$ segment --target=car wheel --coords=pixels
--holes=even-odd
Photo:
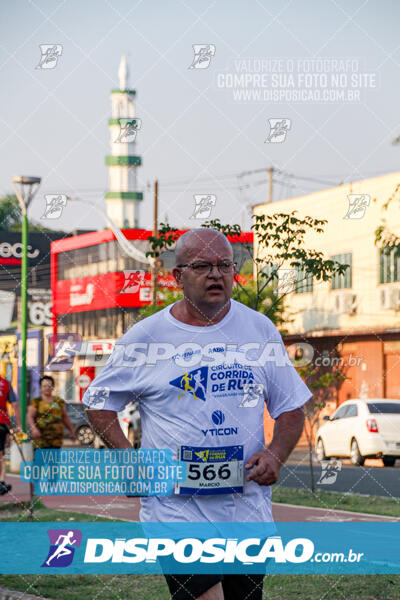
[[[316,445],[316,454],[318,461],[322,461],[326,459],[327,458],[326,456],[323,442],[321,438],[319,438]]]
[[[94,434],[92,430],[89,425],[81,425],[76,431],[76,435],[80,444],[85,445],[89,445],[93,443],[94,439]]]
[[[390,456],[383,456],[382,460],[385,467],[390,467],[394,466],[396,461],[396,457]]]
[[[352,464],[357,466],[361,466],[364,464],[365,458],[361,455],[357,441],[353,438],[351,444],[350,457]]]

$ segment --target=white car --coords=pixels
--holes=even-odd
[[[315,440],[316,454],[319,461],[332,457],[349,457],[354,465],[363,465],[366,458],[382,458],[384,466],[394,466],[396,458],[400,458],[400,399],[354,399],[343,402],[331,417],[324,417],[325,422],[317,431]]]

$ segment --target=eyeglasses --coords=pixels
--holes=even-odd
[[[211,273],[214,266],[218,269],[219,273],[223,273],[226,274],[232,272],[236,267],[236,263],[229,261],[223,261],[215,265],[209,262],[198,262],[176,265],[180,268],[186,267],[190,267],[195,273],[200,274]]]

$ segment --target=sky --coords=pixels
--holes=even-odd
[[[103,207],[109,178],[104,156],[109,153],[108,119],[111,115],[110,89],[118,87],[117,71],[121,55],[127,54],[130,71],[130,86],[137,90],[136,114],[143,122],[137,137],[137,152],[144,162],[138,170],[138,189],[145,193],[140,209],[140,227],[152,227],[154,179],[159,179],[159,216],[177,227],[193,227],[202,222],[192,218],[196,195],[209,195],[216,200],[209,217],[250,227],[251,205],[268,200],[267,167],[274,167],[273,201],[398,170],[400,147],[391,143],[400,133],[399,93],[400,43],[395,25],[400,16],[398,1],[359,0],[283,1],[172,0],[168,2],[136,0],[39,1],[17,0],[0,6],[0,146],[0,194],[12,193],[11,176],[17,174],[42,176],[42,184],[30,208],[30,217],[39,220],[45,208],[44,194],[68,194]],[[46,221],[46,226],[66,230],[105,227],[105,219],[88,205],[69,202],[58,220]],[[62,52],[54,69],[38,69],[41,44],[61,44]],[[211,55],[204,68],[191,68],[195,44],[211,46]],[[281,137],[275,128],[277,121],[285,129]]]

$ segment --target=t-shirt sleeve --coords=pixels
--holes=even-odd
[[[121,362],[121,355],[124,351],[123,345],[117,344],[113,352],[104,368],[96,377],[90,386],[86,391],[81,402],[91,409],[102,410],[109,410],[119,412],[123,410],[127,404],[137,399],[133,387],[133,369],[126,365],[120,366]]]
[[[282,413],[291,411],[304,405],[311,398],[312,393],[304,382],[291,362],[286,351],[282,338],[277,329],[275,328],[270,340],[271,350],[268,354],[269,358],[265,365],[266,389],[266,405],[271,417],[275,419]]]

